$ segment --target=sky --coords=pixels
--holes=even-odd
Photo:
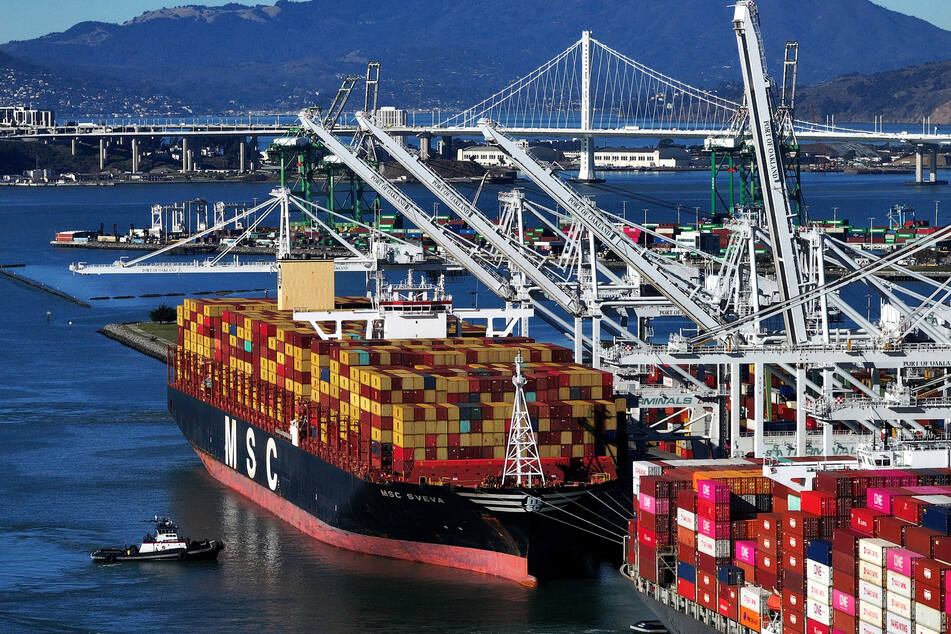
[[[53,32],[64,31],[79,22],[90,20],[110,22],[123,22],[146,11],[168,6],[177,6],[185,4],[222,5],[232,0],[5,0],[0,0],[0,43],[15,40],[29,39]],[[951,0],[871,0],[882,6],[927,20],[944,29],[951,30]],[[270,4],[273,0],[243,0],[245,4]]]

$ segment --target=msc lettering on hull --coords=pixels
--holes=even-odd
[[[224,463],[234,470],[238,470],[237,441],[237,421],[228,416],[224,416]],[[273,491],[277,490],[279,482],[275,468],[278,458],[276,442],[273,438],[268,437],[265,447],[264,465],[266,474],[267,485]],[[253,481],[258,471],[258,461],[255,452],[257,442],[254,428],[248,425],[245,436],[245,454],[244,467],[246,474]]]

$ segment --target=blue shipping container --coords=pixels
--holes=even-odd
[[[922,526],[941,533],[945,535],[951,535],[951,508],[942,506],[925,506],[922,510]]]
[[[717,575],[717,579],[720,584],[731,585],[738,585],[743,583],[745,579],[745,575],[742,569],[737,566],[731,565],[718,566]]]
[[[692,583],[696,583],[696,570],[694,566],[682,561],[678,561],[677,574],[678,577]]]
[[[807,542],[807,559],[818,562],[826,566],[832,566],[832,542],[820,539],[814,539]]]

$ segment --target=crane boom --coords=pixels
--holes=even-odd
[[[514,142],[495,128],[491,123],[484,120],[478,123],[486,139],[494,142],[505,151],[525,174],[563,207],[571,211],[574,217],[600,241],[636,270],[670,301],[703,330],[719,327],[720,323],[710,315],[710,308],[700,304],[673,280],[662,272],[640,252],[640,247],[602,215],[593,204],[583,198],[540,165]]]
[[[749,0],[739,0],[735,6],[734,23],[745,89],[746,104],[749,110],[750,129],[755,151],[764,209],[773,246],[772,252],[781,301],[785,302],[801,294],[802,279],[796,246],[793,239],[794,230],[784,167],[774,120],[775,109],[766,71],[763,49],[755,9]],[[804,304],[791,304],[783,313],[787,341],[791,346],[807,342],[806,312]]]
[[[392,137],[367,119],[365,113],[357,113],[356,118],[359,125],[373,135],[394,159],[398,162],[471,227],[477,231],[492,247],[538,286],[542,293],[572,314],[579,315],[583,313],[585,307],[578,297],[568,293],[554,280],[541,270],[522,253],[518,246],[513,245],[510,238],[499,233],[497,226],[488,219],[471,203],[454,188],[405,149]]]
[[[427,233],[436,244],[468,270],[491,291],[504,299],[512,299],[516,293],[510,284],[495,273],[478,262],[457,243],[447,236],[443,228],[435,224],[428,215],[401,191],[364,161],[356,156],[320,123],[314,120],[306,110],[299,115],[303,127],[318,137],[325,146],[357,175],[369,184],[418,228]]]

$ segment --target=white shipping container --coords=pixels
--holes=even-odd
[[[697,549],[700,552],[716,558],[723,558],[731,556],[729,539],[721,540],[717,540],[705,535],[698,534],[696,539]]]
[[[891,570],[886,570],[886,589],[889,591],[910,599],[913,597],[911,579],[907,576],[901,574]]]
[[[881,607],[885,607],[885,591],[880,586],[861,579],[858,583],[858,594],[857,599]]]
[[[929,630],[940,631],[942,626],[942,614],[941,612],[926,605],[916,602],[914,605],[914,619],[917,625]]]
[[[762,614],[762,590],[759,586],[746,585],[740,588],[740,605],[758,614]]]
[[[828,585],[822,582],[817,581],[813,579],[808,579],[807,582],[806,593],[808,598],[819,602],[831,605],[832,603],[832,588]]]
[[[913,634],[912,622],[908,619],[889,612],[886,615],[886,631],[890,634]]]
[[[633,492],[635,496],[639,496],[640,482],[640,477],[650,475],[662,475],[662,466],[648,461],[633,461],[633,475],[632,479],[633,485]]]
[[[924,495],[920,496],[915,496],[915,499],[930,505],[946,505],[951,504],[951,496],[943,495]]]
[[[881,588],[884,584],[884,577],[882,568],[864,561],[859,561],[859,578]]]
[[[903,596],[894,592],[888,591],[886,594],[886,610],[890,612],[898,615],[907,619],[912,619],[912,603],[911,599]]]
[[[677,520],[678,525],[690,530],[696,531],[696,515],[691,511],[678,507]]]
[[[831,624],[831,606],[824,603],[815,601],[811,599],[807,599],[807,607],[806,614],[807,618],[817,621],[827,626]]]
[[[830,587],[832,582],[831,567],[825,565],[813,560],[807,559],[806,562],[806,579],[816,581]]]
[[[884,627],[884,616],[885,612],[881,607],[870,604],[860,600],[858,614],[860,620],[874,625],[878,627]]]
[[[859,623],[859,634],[884,634],[883,628],[861,621]]]
[[[859,559],[878,566],[884,569],[886,562],[886,553],[888,549],[898,547],[898,545],[883,539],[877,538],[863,538],[859,540]]]
[[[937,630],[933,630],[930,628],[928,628],[919,623],[914,623],[914,630],[915,634],[941,634],[941,632]]]

